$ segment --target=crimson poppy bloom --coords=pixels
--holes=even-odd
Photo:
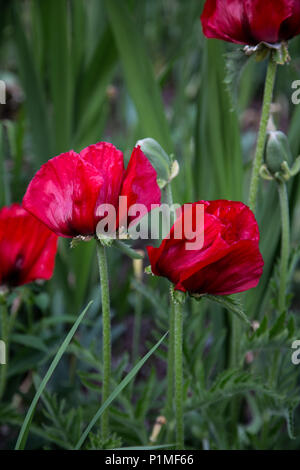
[[[190,211],[181,209],[181,213],[175,222],[168,237],[164,239],[159,248],[147,247],[152,270],[154,275],[167,277],[175,286],[176,290],[197,294],[226,295],[241,292],[255,287],[258,283],[262,273],[264,263],[259,250],[259,231],[257,223],[253,214],[249,208],[240,202],[235,202],[224,200],[202,201],[190,205]],[[190,226],[184,222],[187,216],[195,234],[194,238],[203,236],[203,246],[198,249],[187,249],[186,241],[192,236],[184,234],[184,226]],[[198,204],[203,204],[203,223],[195,227],[195,221],[196,209]],[[183,233],[182,239],[176,239],[176,230]]]
[[[15,287],[40,279],[49,280],[53,273],[57,248],[57,236],[52,232],[43,224],[17,204],[0,209],[0,286]]]
[[[118,225],[116,229],[124,224],[132,222],[132,217],[125,213],[123,207],[119,207],[119,196],[126,196],[128,209],[135,204],[143,204],[149,212],[152,204],[160,204],[161,193],[156,180],[156,171],[138,146],[134,148],[127,168],[124,170],[124,163],[123,154],[110,143],[101,142],[83,149],[79,155],[73,151],[65,153],[53,158],[41,167],[30,183],[23,200],[23,206],[58,235],[63,237],[92,236],[96,233],[96,225],[102,217],[99,213],[99,206],[111,204],[116,209]]]
[[[300,0],[207,0],[201,18],[204,35],[209,38],[216,38],[235,43],[255,46],[261,42],[273,44],[289,40],[300,33]]]

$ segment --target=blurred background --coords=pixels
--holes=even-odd
[[[173,154],[180,164],[180,174],[172,183],[174,201],[181,203],[205,199],[225,198],[247,202],[249,177],[259,122],[266,64],[250,59],[237,77],[226,71],[226,55],[238,47],[203,37],[199,18],[204,4],[201,0],[0,0],[0,79],[6,84],[6,104],[0,104],[0,207],[21,200],[28,184],[37,169],[50,158],[71,149],[76,151],[102,140],[111,142],[123,151],[127,161],[137,140],[147,137],[155,138],[168,154]],[[294,434],[292,412],[296,409],[300,368],[291,365],[289,348],[299,322],[299,294],[300,272],[298,268],[300,224],[299,185],[296,177],[289,186],[293,244],[293,271],[291,275],[292,311],[274,330],[277,320],[274,293],[276,289],[276,263],[279,254],[280,234],[278,199],[275,184],[263,182],[257,216],[261,232],[261,249],[265,262],[264,274],[258,288],[243,297],[249,317],[261,322],[268,317],[269,324],[253,339],[242,329],[240,339],[241,354],[239,363],[230,363],[231,320],[218,307],[213,309],[205,303],[187,303],[185,356],[186,360],[187,407],[189,416],[188,444],[193,448],[298,448],[300,441]],[[11,294],[11,302],[21,304],[11,349],[8,386],[0,411],[0,449],[13,445],[17,430],[33,392],[31,371],[36,370],[41,376],[69,326],[91,298],[95,300],[87,319],[55,375],[30,438],[30,448],[70,448],[74,439],[74,423],[62,425],[57,418],[66,416],[74,406],[73,420],[79,419],[77,406],[82,407],[84,416],[78,426],[96,409],[99,384],[88,375],[95,369],[101,346],[100,294],[94,243],[81,243],[71,251],[68,240],[60,240],[54,277],[48,284],[27,287]],[[168,284],[146,276],[142,279],[135,279],[132,261],[114,250],[110,250],[109,262],[113,329],[113,350],[116,383],[131,366],[134,358],[132,350],[134,318],[143,318],[138,352],[143,355],[168,327]],[[166,351],[162,350],[143,371],[135,386],[134,397],[128,392],[113,410],[114,431],[125,445],[145,445],[164,400]],[[290,44],[291,64],[279,68],[272,111],[275,126],[288,133],[294,158],[300,153],[300,107],[292,104],[292,82],[300,78],[300,39],[296,38]],[[276,348],[280,348],[280,368],[285,373],[266,389],[271,359]],[[243,405],[239,417],[231,408],[231,400]],[[230,365],[232,375],[219,384],[218,374],[226,374]],[[60,411],[61,397],[68,399],[68,405]],[[300,419],[296,414],[295,427],[300,430]],[[167,437],[162,430],[161,443],[167,443]],[[256,351],[243,362],[250,349]]]

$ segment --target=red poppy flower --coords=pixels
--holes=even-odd
[[[16,287],[40,279],[48,280],[52,276],[54,267],[57,248],[57,236],[53,233],[43,224],[17,204],[0,209],[0,285],[5,285],[9,287]]]
[[[261,42],[264,42],[273,44],[288,40],[300,33],[300,0],[207,0],[201,18],[204,35],[210,38],[215,38],[239,44],[256,45]]]
[[[161,193],[156,181],[156,172],[139,147],[134,148],[126,172],[124,168],[123,154],[110,143],[101,142],[83,149],[79,154],[72,151],[60,155],[50,160],[44,164],[31,181],[23,200],[23,206],[58,235],[63,237],[90,236],[95,234],[97,224],[101,218],[98,210],[101,205],[110,204],[115,207],[120,227],[125,218],[129,224],[133,220],[121,207],[119,211],[119,196],[126,196],[128,209],[134,204],[143,204],[149,212],[152,204],[160,204]]]
[[[200,294],[225,295],[244,291],[256,286],[261,276],[264,262],[259,250],[259,229],[254,216],[250,209],[242,203],[224,200],[202,201],[188,205],[191,208],[182,210],[180,215],[173,226],[168,237],[164,239],[159,248],[147,247],[153,274],[166,277],[175,285],[175,289]],[[186,241],[190,243],[203,236],[203,247],[196,249],[187,249]],[[203,204],[203,223],[196,225],[196,212],[198,204]],[[190,240],[191,234],[186,234],[185,226],[193,229],[195,236]],[[179,240],[176,234],[180,233],[181,229],[183,235]],[[184,222],[188,218],[188,223]]]

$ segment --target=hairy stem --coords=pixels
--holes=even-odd
[[[175,405],[176,427],[176,446],[177,450],[184,450],[184,433],[183,410],[183,350],[182,346],[183,340],[183,324],[182,303],[175,303],[174,308],[175,308],[174,331],[174,349],[175,385]]]
[[[135,311],[134,320],[133,333],[132,354],[132,358],[133,364],[135,363],[138,357],[139,353],[140,336],[141,332],[142,312],[142,296],[140,292],[137,292],[135,296]]]
[[[263,104],[259,131],[256,149],[255,159],[254,160],[252,174],[250,186],[249,201],[249,205],[252,211],[255,211],[256,207],[259,182],[259,172],[262,164],[267,131],[268,122],[270,114],[270,109],[272,101],[273,96],[273,92],[276,74],[276,70],[277,66],[271,54],[269,61],[265,85]]]
[[[106,401],[109,396],[110,388],[111,362],[111,335],[110,312],[110,304],[109,287],[107,263],[106,248],[99,242],[97,242],[97,253],[100,277],[102,301],[102,323],[103,345],[103,372],[102,395],[102,404]],[[108,409],[104,411],[102,418],[102,425],[101,430],[103,439],[107,439],[109,432],[109,418]]]
[[[281,238],[281,251],[280,274],[279,297],[278,296],[279,312],[281,313],[285,310],[286,306],[286,297],[288,277],[288,267],[290,251],[290,227],[289,204],[286,184],[283,182],[278,183],[278,184],[279,200],[280,200],[281,220],[282,229]]]
[[[169,332],[168,349],[168,353],[167,384],[167,389],[166,408],[166,412],[168,421],[172,420],[173,414],[173,410],[174,388],[174,334],[175,312],[175,307],[172,301],[169,310]],[[170,428],[168,425],[168,443],[170,438]]]
[[[287,307],[286,303],[286,299],[288,279],[288,267],[290,251],[290,226],[289,205],[287,189],[285,182],[278,182],[278,188],[281,216],[281,249],[280,272],[278,300],[278,306],[279,314],[283,313]],[[275,386],[277,381],[280,357],[280,351],[276,350],[274,354],[270,371],[269,382],[269,386]]]

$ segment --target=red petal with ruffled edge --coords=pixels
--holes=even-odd
[[[224,226],[222,234],[223,238],[229,242],[239,241],[244,239],[248,240],[259,241],[259,229],[253,212],[244,204],[237,201],[218,200],[214,201],[210,201],[206,202],[206,212],[213,215],[219,219]],[[199,201],[200,204],[206,201]]]
[[[299,17],[298,5],[296,7],[296,0],[264,0],[263,2],[260,0],[207,0],[201,17],[203,32],[208,38],[216,38],[235,43],[241,44],[256,45],[261,42],[276,43],[282,40],[287,40],[299,33],[299,23],[297,24]]]
[[[299,0],[294,0],[293,4],[293,8],[291,16],[283,22],[280,28],[279,35],[280,40],[288,40],[300,34],[300,4]]]
[[[121,191],[121,196],[127,197],[127,205],[128,211],[126,211],[124,207],[120,207],[118,218],[120,227],[124,226],[133,222],[137,223],[139,219],[153,208],[152,205],[160,205],[161,197],[161,192],[157,182],[157,174],[155,170],[140,148],[140,146],[136,146],[133,150],[125,175]],[[132,205],[140,204],[144,206],[144,210],[141,212],[134,213]]]
[[[98,197],[98,204],[111,204],[118,208],[118,201],[123,179],[125,174],[123,153],[110,143],[104,142],[100,142],[83,149],[80,153],[80,157],[85,161],[89,163],[99,171],[104,179],[104,184],[101,188]]]
[[[161,195],[156,180],[156,172],[139,147],[134,148],[128,167],[125,173],[122,152],[116,149],[112,144],[102,142],[85,148],[79,155],[72,151],[58,156],[45,163],[34,177],[29,185],[23,200],[23,207],[44,223],[58,235],[64,237],[89,236],[95,234],[97,224],[104,214],[100,209],[101,205],[111,204],[119,214],[121,221],[130,223],[133,219],[137,221],[139,217],[128,213],[134,204],[144,204],[143,215],[150,210],[152,204],[159,204]],[[127,198],[127,207],[126,211],[119,207],[119,195]]]
[[[280,41],[280,37],[279,35],[281,26],[284,21],[292,15],[294,0],[264,0],[263,2],[260,0],[243,0],[246,5],[246,9],[252,35],[255,39],[257,43],[261,42],[276,43]]]
[[[170,234],[170,239],[165,238],[159,248],[147,247],[153,274],[166,277],[175,284],[176,289],[193,293],[222,295],[240,292],[256,286],[261,276],[264,262],[259,251],[259,230],[254,216],[250,209],[240,202],[218,200],[216,201],[201,201],[192,204],[192,210],[188,210],[184,217],[192,219],[194,227],[195,208],[201,204],[204,208],[204,245],[198,249],[187,249],[187,240],[185,236],[178,240],[173,236],[177,226],[182,224],[183,219],[183,211],[172,228]],[[203,226],[197,222],[197,236],[199,237],[203,231]]]
[[[213,258],[208,265],[202,268],[195,269],[195,274],[180,281],[179,286],[190,293],[219,295],[227,295],[242,292],[252,288],[256,287],[262,274],[264,262],[258,248],[257,243],[249,240],[242,240],[229,247],[221,255],[219,252],[219,259],[213,263]]]
[[[54,232],[58,235],[64,237],[75,237],[79,235],[90,235],[94,234],[96,221],[95,220],[95,209],[100,190],[104,185],[104,180],[101,174],[96,167],[81,158],[76,152],[71,151],[53,158],[41,167],[30,183],[23,200],[23,207],[48,226]]]
[[[57,248],[57,236],[52,232],[43,224],[17,204],[0,209],[0,285],[6,285],[10,287],[16,287],[40,279],[49,280],[53,273]]]
[[[182,207],[180,217],[178,217],[171,229],[169,236],[164,239],[159,248],[147,247],[153,274],[166,277],[175,284],[179,283],[182,273],[190,269],[202,260],[207,258],[207,253],[222,230],[223,226],[222,222],[214,216],[206,212],[208,202],[200,201],[200,203],[186,204]],[[189,235],[188,241],[185,235],[195,229],[197,222],[197,234],[200,241],[203,234],[203,245],[201,249],[197,250],[186,250],[187,243],[193,243],[196,238]],[[204,218],[204,233],[203,230],[203,220],[197,221],[196,216],[196,206],[201,204],[205,207]],[[183,233],[182,239],[177,238]]]
[[[239,0],[207,0],[201,17],[203,32],[206,37],[220,39],[231,42],[242,44],[255,44],[255,38],[252,37],[250,31],[247,16],[245,10],[244,2]]]

